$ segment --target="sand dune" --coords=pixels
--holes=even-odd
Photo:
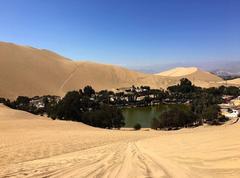
[[[179,67],[165,71],[162,72],[155,75],[165,76],[176,77],[189,75],[195,72],[197,72],[198,69],[195,67]]]
[[[149,85],[155,88],[159,88],[167,85],[163,78],[148,74],[145,74],[133,71],[117,66],[108,65],[89,62],[75,62],[50,51],[17,45],[10,43],[0,42],[0,97],[5,97],[11,99],[21,95],[30,96],[51,94],[52,95],[63,95],[70,90],[77,90],[87,85],[92,85],[96,90],[107,89],[112,89],[120,87],[128,87],[134,85]]]
[[[232,125],[227,125],[215,127],[201,127],[193,129],[185,129],[178,131],[165,132],[161,131],[118,131],[93,128],[80,123],[53,120],[0,106],[0,177],[111,177],[127,177],[131,178],[138,177],[177,177],[181,178],[190,177],[240,177],[240,140],[239,123]]]
[[[0,95],[9,98],[15,98],[16,96],[23,95],[31,96],[35,95],[52,94],[61,94],[59,88],[64,80],[69,76],[72,71],[76,66],[76,64],[69,60],[52,52],[37,49],[23,46],[19,46],[14,44],[8,43],[0,43]]]
[[[227,86],[233,86],[240,87],[240,78],[235,78],[237,79],[227,80],[226,80],[218,82],[219,87],[220,86],[222,85]]]
[[[167,77],[169,78],[173,78],[177,80],[179,80],[182,78],[187,78],[192,81],[193,84],[197,86],[205,87],[205,88],[218,86],[222,84],[220,84],[223,80],[219,77],[209,72],[205,71],[202,70],[195,67],[179,67],[166,71],[156,74],[154,75]]]
[[[132,71],[122,67],[104,64],[100,64],[91,62],[75,62],[78,66],[77,70],[74,73],[65,84],[62,88],[64,92],[70,91],[69,90],[82,88],[87,85],[93,86],[96,90],[107,89],[111,90],[114,89],[124,87],[129,87],[133,85],[137,86],[146,85],[150,86],[153,88],[165,88],[170,85],[179,82],[175,79],[167,79],[163,77],[155,76],[150,74],[146,74],[134,71]],[[76,82],[80,80],[82,82]]]
[[[240,85],[240,78],[235,78],[237,79],[229,80],[228,79],[227,84],[234,85]]]
[[[21,95],[29,96],[42,95],[47,95],[47,94],[63,96],[68,90],[78,90],[87,85],[92,85],[96,90],[107,89],[115,89],[121,87],[128,87],[134,85],[139,86],[144,85],[148,85],[154,88],[165,88],[171,85],[177,84],[182,77],[186,77],[193,81],[195,85],[206,87],[216,85],[216,82],[222,81],[220,78],[209,73],[195,68],[179,68],[175,69],[155,75],[141,73],[117,66],[87,62],[75,62],[50,51],[38,49],[30,47],[16,45],[11,43],[0,42],[0,97],[3,97],[13,99]]]
[[[191,80],[196,80],[208,82],[218,82],[223,80],[219,77],[215,75],[210,73],[211,72],[204,71],[198,68],[194,67],[179,67],[166,71],[157,74],[155,75],[169,77],[181,78],[185,77],[190,79]]]

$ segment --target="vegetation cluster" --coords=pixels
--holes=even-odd
[[[240,89],[237,87],[227,87],[223,86],[216,88],[209,88],[207,89],[194,86],[189,79],[185,78],[181,79],[179,84],[167,88],[167,90],[157,89],[152,89],[147,86],[136,87],[134,86],[124,90],[119,90],[115,92],[104,90],[97,92],[90,86],[86,86],[83,90],[75,91],[70,91],[62,98],[55,96],[38,96],[31,98],[24,96],[19,96],[14,102],[0,97],[0,102],[12,108],[26,111],[34,114],[45,115],[53,119],[70,120],[84,123],[92,126],[104,128],[122,128],[125,124],[121,109],[124,107],[135,107],[162,104],[182,104],[186,105],[188,109],[182,109],[179,107],[171,107],[162,112],[159,117],[154,119],[152,124],[152,128],[157,129],[165,129],[169,130],[174,129],[178,129],[184,127],[191,127],[201,125],[205,123],[213,125],[223,124],[228,119],[220,114],[220,107],[217,105],[223,102],[223,96],[226,95],[236,97],[240,95]],[[136,125],[135,129],[138,130],[142,125]]]

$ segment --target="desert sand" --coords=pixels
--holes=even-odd
[[[179,67],[165,71],[162,72],[155,75],[165,76],[176,77],[189,75],[195,72],[197,72],[198,68],[194,67]]]
[[[187,78],[192,81],[193,84],[197,86],[204,87],[204,88],[220,86],[220,84],[223,80],[219,77],[209,72],[201,70],[201,69],[194,67],[179,67],[172,69],[171,69],[154,75],[161,76],[170,78],[174,78],[178,80],[179,80],[182,78]]]
[[[233,85],[240,86],[240,78],[237,78],[235,79],[230,80],[219,82],[226,85]]]
[[[90,85],[98,91],[104,89],[112,90],[117,88],[135,86],[147,85],[153,88],[167,88],[167,87],[178,83],[181,78],[185,77],[193,81],[194,84],[199,86],[206,87],[219,85],[217,83],[223,80],[214,75],[196,68],[179,68],[164,72],[170,75],[159,75],[147,74],[129,70],[125,68],[118,66],[94,63],[92,62],[76,62],[74,61],[47,50],[23,46],[4,42],[0,42],[0,97],[6,97],[4,98],[14,99],[18,96],[28,96],[30,97],[38,95],[55,95],[62,96],[67,92],[71,90],[78,90],[88,85]]]
[[[227,124],[222,126],[202,127],[165,132],[163,131],[131,131],[107,130],[95,128],[79,123],[67,121],[51,120],[47,118],[33,115],[22,111],[13,110],[1,105],[0,108],[0,177],[111,177],[128,178],[141,177],[177,177],[181,178],[188,177],[240,177],[240,131],[240,124]]]

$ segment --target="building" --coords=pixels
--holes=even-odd
[[[230,103],[232,105],[237,107],[240,106],[240,96],[239,96],[236,98],[231,100]]]
[[[240,110],[234,109],[222,109],[221,111],[223,116],[224,115],[225,117],[232,118],[237,118],[238,117],[240,112],[238,111]]]
[[[30,101],[30,103],[31,105],[39,109],[40,108],[44,108],[45,106],[45,105],[42,98],[38,98],[37,100],[36,98]]]
[[[138,96],[136,99],[136,101],[143,101],[145,98],[145,96]]]

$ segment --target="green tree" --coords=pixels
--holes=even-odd
[[[103,104],[99,109],[87,112],[84,113],[82,122],[96,127],[107,128],[120,128],[125,125],[123,116],[121,110],[114,106],[110,106],[105,104]]]
[[[174,129],[172,128],[176,129],[184,127],[188,127],[193,126],[198,124],[198,118],[194,113],[189,110],[185,110],[181,109],[178,107],[171,107],[162,112],[157,120],[155,119],[154,119],[152,124],[152,128],[156,129],[158,128],[163,129],[161,128]]]
[[[141,125],[138,123],[134,125],[134,129],[136,130],[140,130],[141,129]]]
[[[218,120],[220,117],[220,107],[217,105],[212,105],[208,107],[203,110],[203,117],[206,121],[207,122],[210,124],[215,124],[219,123],[219,120]]]
[[[157,130],[159,127],[160,129],[160,123],[158,119],[157,118],[153,118],[152,122],[151,123],[151,128]]]
[[[89,86],[84,87],[83,91],[85,95],[89,96],[90,98],[94,93],[95,95],[95,91],[91,86],[87,85]]]
[[[27,111],[31,112],[29,111],[31,111],[30,104],[30,98],[29,98],[25,96],[20,96],[18,97],[17,97],[16,101],[13,102],[12,105],[14,107],[17,109]]]
[[[56,106],[55,111],[56,113],[52,115],[56,115],[59,119],[71,120],[80,121],[81,115],[81,110],[82,106],[80,93],[76,91],[70,91],[72,92],[68,92],[65,96]]]

